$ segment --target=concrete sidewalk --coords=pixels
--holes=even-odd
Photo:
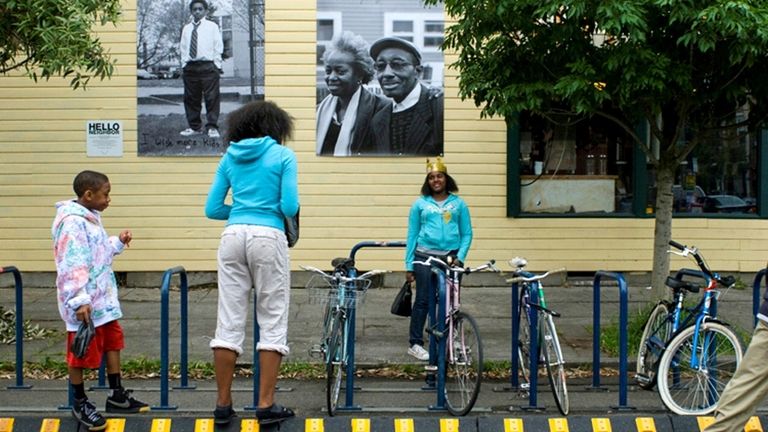
[[[570,281],[545,288],[550,308],[562,313],[556,322],[568,366],[587,365],[587,372],[568,379],[573,415],[621,415],[617,376],[601,377],[602,391],[591,389],[593,289],[590,281]],[[356,365],[385,367],[389,364],[422,364],[406,354],[409,320],[389,314],[390,305],[402,280],[402,275],[390,274],[385,279],[383,286],[369,289],[365,301],[357,310]],[[511,289],[503,284],[503,276],[478,274],[466,278],[462,295],[462,307],[478,320],[486,361],[510,361]],[[405,413],[409,416],[448,416],[446,412],[428,410],[436,401],[435,393],[421,390],[423,380],[356,378],[353,404],[361,406],[362,411],[342,414],[349,423],[349,416],[370,417],[372,412]],[[121,322],[125,330],[126,342],[123,359],[160,359],[160,289],[123,287],[119,293],[125,316]],[[485,379],[473,416],[503,416],[524,417],[536,423],[538,416],[559,416],[546,379],[541,377],[537,403],[544,411],[530,410],[528,397],[508,390],[508,382]],[[25,380],[34,387],[28,390],[10,390],[5,388],[14,385],[14,374],[0,380],[0,412],[21,413],[58,412],[69,422],[68,413],[57,408],[67,403],[66,380]],[[290,354],[284,362],[319,361],[309,356],[309,349],[318,341],[322,306],[311,302],[307,290],[297,287],[292,290],[289,325]],[[207,286],[190,288],[188,302],[189,326],[189,361],[212,362],[212,355],[208,343],[215,330],[217,293],[215,287]],[[285,380],[279,382],[278,400],[296,408],[301,419],[325,415],[325,380]],[[40,326],[59,330],[63,328],[57,309],[55,288],[24,286],[24,319]],[[170,389],[170,404],[179,408],[171,413],[184,417],[209,416],[215,399],[215,383],[211,380],[191,381],[196,390]],[[635,415],[663,416],[657,422],[672,423],[656,392],[642,391],[631,385],[634,358],[630,357],[628,408]],[[751,327],[751,290],[731,290],[722,297],[719,309],[725,319],[746,329]],[[39,362],[49,359],[64,361],[64,343],[62,335],[24,343],[24,361]],[[179,292],[175,287],[170,294],[170,362],[178,362],[180,353]],[[618,321],[619,299],[617,287],[605,281],[601,298],[601,328]],[[157,379],[127,381],[139,397],[154,406],[161,404],[160,383]],[[245,419],[249,414],[244,408],[253,404],[253,379],[238,378],[235,383],[236,408]],[[629,286],[629,308],[631,315],[651,302],[649,291],[640,286]],[[248,324],[245,351],[238,362],[249,365],[253,360],[252,325]],[[0,303],[6,310],[14,307],[14,288],[0,288]],[[0,362],[15,362],[15,352],[12,345],[0,350]],[[616,367],[618,358],[602,356],[601,366]],[[104,396],[96,390],[92,397],[101,408]],[[293,284],[303,285],[303,276],[296,276]]]

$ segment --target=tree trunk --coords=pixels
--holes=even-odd
[[[654,297],[661,299],[667,295],[667,289],[664,282],[669,274],[670,267],[668,250],[669,248],[668,244],[671,239],[672,226],[673,200],[672,188],[674,181],[675,167],[664,164],[660,164],[657,171],[655,222],[653,253],[653,265],[651,281]]]

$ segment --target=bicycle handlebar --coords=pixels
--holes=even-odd
[[[530,276],[524,276],[520,275],[506,280],[507,284],[508,283],[531,282],[540,280],[552,275],[560,273],[567,272],[567,269],[563,267],[564,268],[560,268],[548,271],[546,273]]]
[[[688,247],[673,240],[669,240],[669,245],[679,250],[680,251],[671,250],[668,252],[684,257],[692,256],[696,263],[703,273],[712,278],[724,286],[729,287],[735,283],[736,279],[732,276],[722,276],[717,273],[710,270],[703,258],[700,254],[695,246]]]
[[[374,276],[379,274],[388,273],[388,270],[381,270],[379,269],[371,270],[359,276],[354,277],[350,277],[344,276],[340,274],[329,274],[315,267],[311,266],[300,265],[300,268],[317,274],[329,280],[341,282],[353,282],[359,280],[365,280],[369,279]]]
[[[413,264],[432,266],[433,264],[444,269],[459,273],[467,274],[487,270],[495,272],[501,272],[495,265],[495,261],[493,258],[484,264],[474,268],[468,267],[458,267],[452,266],[441,259],[430,255],[426,261],[413,261]]]

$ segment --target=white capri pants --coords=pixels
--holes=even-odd
[[[243,344],[245,337],[245,328],[249,306],[249,294],[252,286],[255,290],[255,315],[260,330],[257,350],[274,351],[284,355],[288,355],[287,334],[288,315],[290,300],[290,259],[284,231],[269,227],[254,225],[230,225],[222,232],[218,254],[218,302],[217,325],[214,339],[210,343],[210,348],[225,348],[236,352],[238,356],[243,352]]]

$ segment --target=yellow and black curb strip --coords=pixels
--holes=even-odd
[[[527,416],[523,418],[496,416],[450,418],[426,417],[404,417],[382,416],[369,418],[340,416],[323,418],[297,418],[283,422],[278,429],[277,425],[259,425],[255,419],[238,419],[226,428],[226,432],[269,432],[273,431],[288,432],[615,432],[701,432],[714,421],[713,417],[689,417],[666,415],[643,417],[627,415],[614,415],[607,417],[573,416],[567,417]],[[212,418],[197,418],[179,415],[169,418],[146,416],[134,416],[127,418],[109,418],[105,432],[214,432],[224,430],[215,426]],[[0,432],[47,432],[72,431],[76,424],[70,416],[55,418],[25,415],[16,417],[0,417]],[[745,426],[744,432],[763,432],[766,419],[753,415]]]

